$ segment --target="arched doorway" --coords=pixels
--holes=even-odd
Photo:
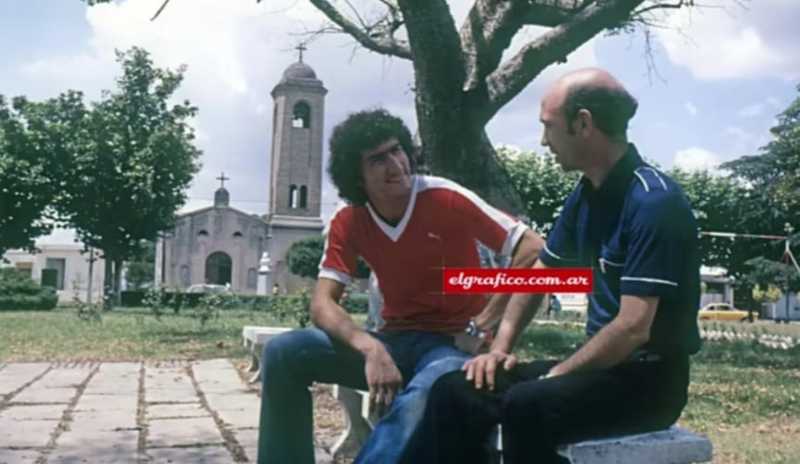
[[[229,255],[223,252],[214,252],[206,259],[205,274],[205,279],[208,284],[226,285],[231,283],[232,264],[232,260]]]

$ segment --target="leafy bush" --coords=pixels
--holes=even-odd
[[[49,310],[54,309],[58,301],[58,297],[54,289],[47,287],[42,287],[36,283],[29,277],[12,268],[0,269],[0,310]]]

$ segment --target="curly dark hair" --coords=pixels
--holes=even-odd
[[[379,146],[392,138],[396,138],[408,157],[412,172],[415,170],[414,155],[412,137],[410,131],[400,118],[392,115],[384,109],[379,108],[350,114],[346,119],[335,127],[329,142],[330,159],[328,165],[328,172],[339,192],[339,196],[349,203],[358,206],[364,205],[368,199],[364,189],[361,168],[361,156],[363,152]]]
[[[613,88],[592,84],[577,85],[572,86],[568,89],[562,106],[567,122],[571,123],[581,109],[586,109],[591,113],[594,124],[600,131],[614,139],[625,139],[628,123],[635,114],[638,106],[637,100],[623,88]],[[567,129],[571,135],[575,133],[570,124]]]

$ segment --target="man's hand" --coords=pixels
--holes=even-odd
[[[367,382],[369,389],[370,407],[375,408],[380,416],[391,404],[397,392],[402,386],[402,375],[391,357],[382,344],[376,340],[375,346],[367,353],[365,361],[365,373]]]
[[[476,388],[480,389],[486,384],[490,390],[494,390],[495,386],[495,375],[498,365],[507,371],[513,368],[517,364],[517,359],[515,355],[506,353],[501,351],[491,351],[491,352],[477,356],[465,362],[462,368],[466,373],[466,380],[474,382]]]

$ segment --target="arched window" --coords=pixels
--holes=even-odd
[[[206,259],[205,274],[206,283],[210,284],[225,285],[231,283],[232,267],[232,260],[230,256],[223,252],[214,252]]]
[[[190,269],[188,265],[182,265],[180,268],[180,280],[182,287],[186,288],[191,285],[191,280]]]
[[[239,231],[237,231],[232,234],[233,238],[240,238],[244,235]]]
[[[248,268],[247,287],[250,289],[256,289],[257,287],[257,280],[258,276],[257,271],[255,268],[250,268],[249,270]]]
[[[310,128],[310,119],[311,113],[309,105],[305,101],[300,101],[294,105],[293,112],[292,123],[292,127],[297,128]]]
[[[289,203],[288,207],[291,208],[297,208],[298,206],[299,197],[299,193],[296,185],[290,185],[289,192]]]
[[[207,230],[203,229],[198,232],[197,236],[201,238],[204,238],[209,236],[209,234]]]
[[[307,186],[301,186],[300,188],[299,203],[299,207],[302,208],[307,208]]]

